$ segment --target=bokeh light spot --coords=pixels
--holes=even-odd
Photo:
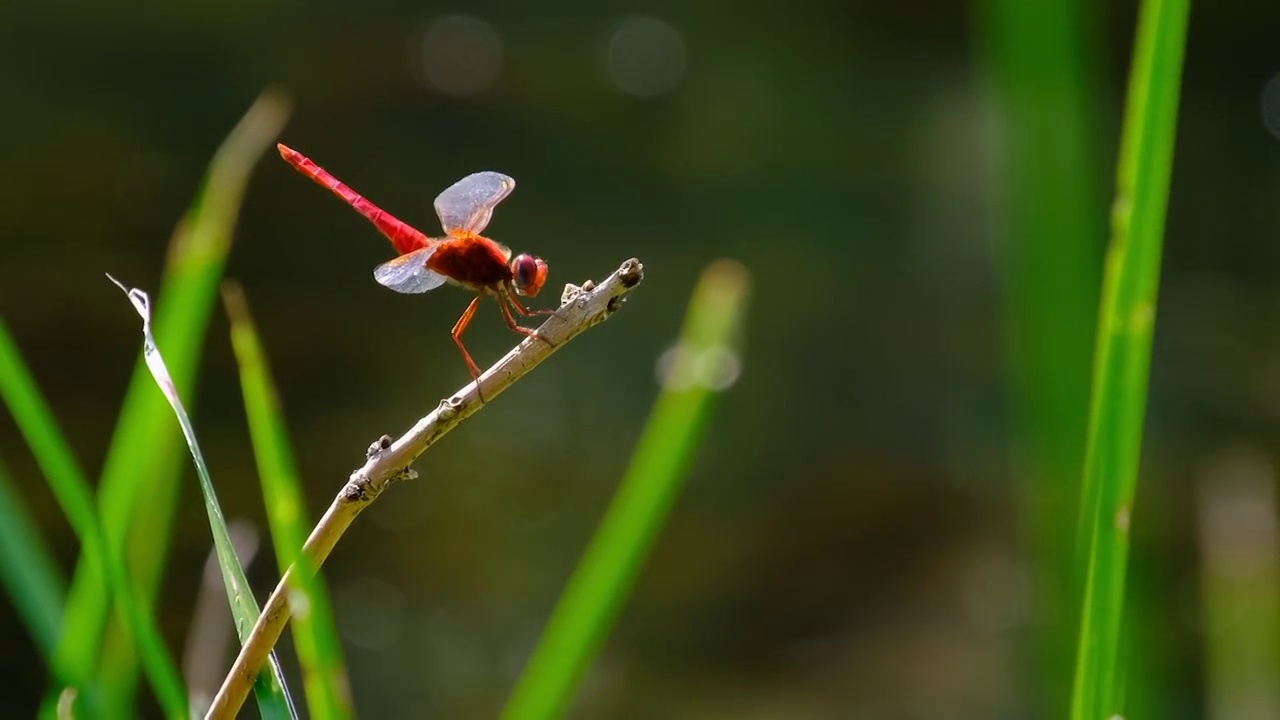
[[[626,19],[619,24],[609,39],[607,49],[607,68],[612,81],[622,92],[639,97],[655,97],[669,92],[675,88],[683,76],[686,63],[685,44],[679,32],[669,24],[650,17],[635,16]]]
[[[433,21],[424,33],[421,44],[421,61],[425,78],[431,86],[447,94],[459,96],[471,96],[484,91],[494,84],[500,76],[504,59],[503,44],[496,30],[486,21],[467,15],[448,15]]]
[[[674,391],[683,391],[699,386],[716,391],[722,391],[730,387],[736,382],[742,371],[741,357],[731,348],[719,346],[698,350],[691,349],[683,345],[678,344],[668,349],[660,355],[656,364],[656,374],[659,382],[663,388]]]

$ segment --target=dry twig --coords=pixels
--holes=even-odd
[[[537,331],[537,337],[526,338],[475,381],[444,401],[397,440],[385,436],[370,446],[365,465],[353,473],[311,533],[302,549],[314,568],[318,568],[359,513],[378,498],[392,482],[417,476],[409,466],[432,444],[538,365],[557,349],[581,333],[608,318],[643,277],[643,265],[634,258],[624,262],[619,269],[597,286],[567,286],[561,307]],[[233,717],[240,709],[262,665],[281,634],[291,614],[287,590],[295,569],[291,566],[272,593],[206,715],[206,720]]]

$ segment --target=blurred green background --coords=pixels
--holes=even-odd
[[[102,273],[147,289],[157,287],[169,238],[217,145],[266,85],[290,92],[295,111],[280,138],[404,221],[437,233],[431,199],[460,176],[483,168],[506,172],[519,184],[488,227],[490,236],[551,263],[546,308],[564,283],[602,277],[631,255],[645,261],[646,281],[615,320],[585,335],[439,444],[352,529],[325,566],[358,712],[367,717],[492,717],[502,705],[625,467],[658,388],[654,366],[675,335],[697,273],[718,256],[739,259],[754,277],[742,375],[720,404],[684,494],[575,705],[577,717],[737,717],[1017,718],[1062,716],[1073,644],[1073,534],[1096,299],[1136,3],[885,2],[523,3],[189,3],[108,8],[90,2],[9,3],[0,7],[0,308],[91,477],[98,474],[139,345],[137,319]],[[1280,438],[1280,294],[1274,286],[1280,223],[1280,6],[1244,1],[1198,4],[1191,17],[1131,571],[1131,687],[1136,717],[1226,717],[1214,690],[1240,676],[1215,661],[1208,638],[1271,611],[1248,603],[1275,574],[1274,460]],[[447,333],[468,300],[454,289],[419,298],[388,293],[370,275],[393,251],[366,222],[271,154],[258,165],[243,206],[227,273],[245,286],[278,383],[314,519],[381,433],[397,434],[470,378]],[[263,526],[262,502],[222,310],[212,322],[192,412],[227,515]],[[158,613],[171,648],[184,648],[211,539],[189,467]],[[0,455],[69,574],[79,547],[9,416],[0,412]],[[44,692],[46,673],[6,597],[0,617],[0,670],[11,682],[6,704],[27,716]],[[468,348],[486,366],[514,342],[489,304],[467,332]],[[277,579],[265,550],[248,571],[261,599]]]

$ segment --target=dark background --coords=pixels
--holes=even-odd
[[[399,218],[437,233],[431,199],[461,175],[487,168],[513,175],[519,186],[497,211],[489,235],[551,263],[544,308],[566,283],[602,277],[631,255],[644,260],[647,279],[618,317],[577,341],[424,456],[417,481],[400,485],[358,521],[326,565],[358,711],[367,717],[478,717],[495,715],[615,487],[657,391],[654,362],[673,339],[698,271],[717,256],[741,260],[755,280],[742,376],[722,400],[685,492],[578,701],[578,717],[739,717],[1012,718],[1048,716],[1036,658],[1035,554],[1028,550],[1008,386],[998,150],[1002,136],[974,7],[946,2],[521,3],[499,0],[462,6],[433,3],[194,2],[107,8],[83,1],[0,6],[0,314],[11,328],[87,469],[99,469],[140,342],[136,317],[102,273],[148,289],[158,285],[168,239],[219,142],[266,85],[289,91],[295,110],[282,138]],[[1135,596],[1160,637],[1143,671],[1169,718],[1202,716],[1195,485],[1205,463],[1229,447],[1254,453],[1267,480],[1280,431],[1280,297],[1274,284],[1280,253],[1280,147],[1265,121],[1264,88],[1279,69],[1280,7],[1265,2],[1197,2],[1191,20],[1135,538]],[[415,298],[386,292],[369,275],[393,251],[367,223],[271,154],[260,163],[247,193],[227,273],[246,288],[278,382],[315,518],[377,435],[401,432],[469,378],[447,333],[468,299],[455,289]],[[225,317],[213,321],[194,405],[197,428],[228,516],[263,519]],[[1136,6],[1090,3],[1098,188],[1109,195]],[[182,648],[210,539],[193,473],[188,473],[160,612],[175,651]],[[69,571],[77,545],[8,416],[0,416],[0,450]],[[0,616],[9,707],[34,708],[46,678],[20,625],[9,611]],[[514,342],[494,308],[485,304],[466,337],[479,364],[491,363]],[[261,598],[275,582],[274,563],[264,553],[249,571]]]

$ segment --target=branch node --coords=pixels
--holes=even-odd
[[[366,502],[368,494],[367,490],[370,484],[368,477],[358,472],[353,474],[342,490],[342,497],[345,502],[350,503],[361,503]]]
[[[623,263],[619,271],[619,278],[620,282],[624,288],[631,288],[639,284],[643,279],[643,266],[638,259],[632,258]]]
[[[366,458],[371,459],[392,446],[394,440],[390,435],[384,434],[376,441],[369,446],[366,452]]]
[[[460,395],[455,395],[448,398],[442,399],[436,411],[438,416],[442,419],[451,419],[458,411],[462,405],[464,398]]]

